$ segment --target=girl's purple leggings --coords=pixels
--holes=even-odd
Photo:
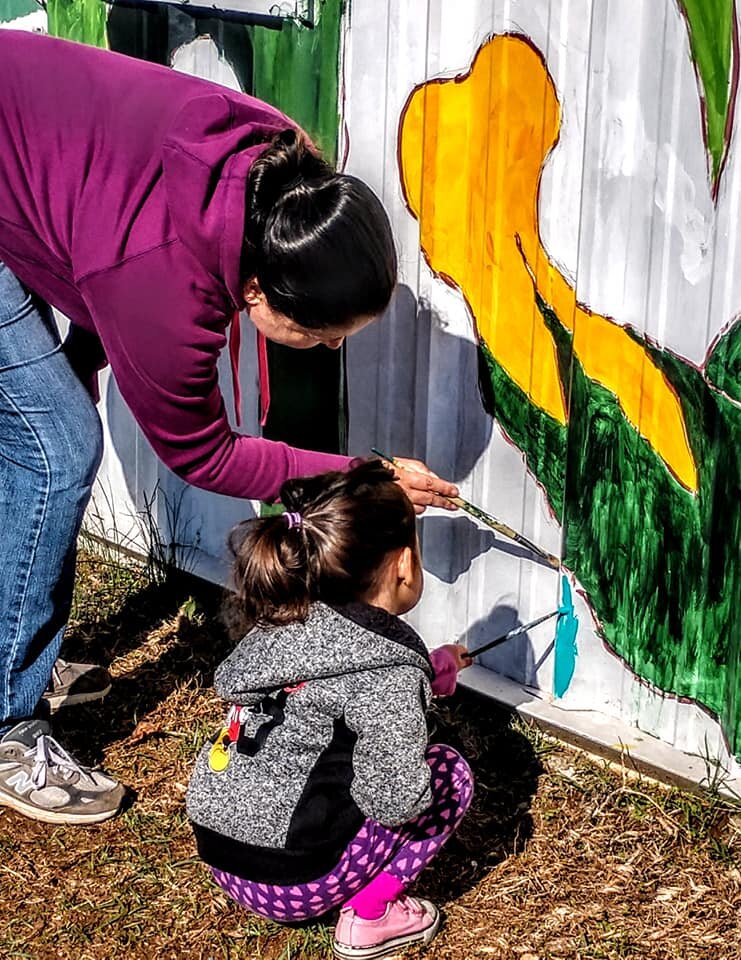
[[[410,885],[430,862],[458,826],[470,803],[473,791],[473,777],[467,762],[450,746],[435,744],[427,748],[426,757],[431,770],[432,803],[419,817],[397,827],[386,827],[373,820],[367,820],[345,850],[336,866],[327,874],[311,882],[287,886],[255,883],[216,869],[212,870],[216,882],[233,898],[252,912],[280,922],[293,922],[319,916],[347,902],[381,872],[395,879],[402,890]]]

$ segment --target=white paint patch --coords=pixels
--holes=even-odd
[[[230,89],[238,91],[241,89],[235,73],[231,67],[219,54],[217,46],[209,36],[201,35],[174,51],[171,64],[174,70],[197,76],[205,77]]]
[[[0,22],[0,29],[5,29],[29,31],[33,32],[46,33],[48,26],[48,17],[45,9],[38,10],[9,22]]]

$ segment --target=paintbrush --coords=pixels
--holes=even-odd
[[[468,657],[472,659],[477,656],[494,648],[514,637],[522,634],[554,617],[559,617],[555,641],[557,652],[560,645],[573,644],[576,631],[577,619],[574,614],[574,608],[571,596],[571,590],[567,578],[562,575],[561,582],[562,597],[561,606],[556,610],[546,614],[526,624],[516,627],[504,634],[468,652]],[[559,639],[559,634],[562,630],[564,635]]]
[[[552,618],[565,614],[567,610],[560,608],[550,613],[546,614],[535,620],[515,628],[504,634],[476,648],[467,652],[467,656],[472,659],[477,656],[494,648],[514,637],[524,633],[544,622]]]
[[[560,569],[561,563],[559,558],[543,550],[509,526],[463,498],[445,496],[445,498],[473,517],[496,531],[526,548],[538,556],[554,569]],[[414,469],[401,464],[394,458],[383,453],[374,447],[370,447],[373,453],[400,469]]]

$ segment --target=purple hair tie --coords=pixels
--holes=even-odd
[[[283,516],[287,523],[288,529],[298,528],[299,530],[303,525],[303,518],[299,512],[285,512]]]

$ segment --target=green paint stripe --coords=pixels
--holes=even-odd
[[[48,28],[50,34],[103,48],[107,47],[106,23],[108,11],[107,5],[99,0],[48,0]]]
[[[705,106],[705,131],[707,146],[711,159],[713,185],[717,183],[729,142],[728,117],[732,94],[732,64],[733,34],[737,30],[733,0],[679,0],[687,21],[691,52],[698,73]]]

